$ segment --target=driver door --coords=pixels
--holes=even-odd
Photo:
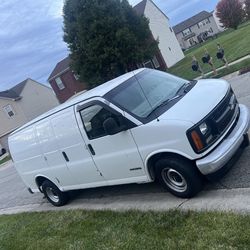
[[[80,129],[89,150],[98,169],[110,185],[117,184],[138,182],[147,180],[142,159],[141,158],[137,146],[129,129],[136,126],[119,113],[103,103],[99,101],[96,101],[79,107],[77,111],[77,117]],[[109,118],[113,118],[119,126],[128,128],[124,131],[119,132],[111,136],[107,134],[103,125],[104,121]]]

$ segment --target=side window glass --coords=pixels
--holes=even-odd
[[[114,114],[100,105],[95,105],[88,107],[80,111],[80,113],[83,123],[86,132],[89,139],[94,139],[105,136],[107,135],[104,129],[103,124],[106,119],[111,117],[115,119],[118,125],[121,126],[121,117]]]

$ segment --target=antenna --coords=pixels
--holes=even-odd
[[[153,108],[153,107],[150,102],[146,95],[144,90],[141,85],[139,80],[134,72],[135,71],[132,72],[140,87],[144,96],[152,110],[153,114],[154,112],[155,117],[157,120],[158,122],[159,120],[159,119],[154,109]],[[145,70],[144,68],[143,72]]]

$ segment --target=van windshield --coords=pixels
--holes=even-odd
[[[160,71],[154,70],[145,70],[131,78],[127,81],[119,86],[108,94],[109,100],[126,111],[140,118],[145,118],[149,116],[153,111],[162,105],[166,104],[177,95],[179,89],[186,84],[190,82],[183,79]]]

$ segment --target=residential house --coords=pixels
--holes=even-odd
[[[66,101],[71,97],[75,95],[75,94],[84,90],[86,90],[87,86],[87,84],[80,82],[78,77],[70,68],[70,60],[69,56],[57,63],[56,67],[53,70],[49,77],[48,81],[53,89],[59,102],[62,103]]]
[[[135,6],[134,5],[134,9],[138,15],[145,15],[149,20],[149,26],[152,33],[154,39],[159,41],[158,48],[159,46],[159,51],[152,60],[143,63],[143,66],[153,68],[160,69],[164,69],[168,68],[172,66],[185,57],[178,42],[174,32],[169,23],[169,19],[155,4],[152,0],[143,0]]]
[[[138,67],[143,67],[154,68],[162,70],[165,70],[175,64],[179,61],[185,57],[178,42],[173,30],[170,26],[168,17],[156,6],[152,0],[144,0],[136,5],[134,9],[138,15],[145,15],[149,19],[149,23],[150,29],[152,33],[152,39],[159,39],[159,49],[155,56],[151,60],[143,62],[142,65],[138,65]],[[49,77],[48,81],[53,89],[60,103],[64,102],[73,96],[77,93],[82,91],[87,90],[87,84],[79,81],[78,77],[70,68],[70,59],[71,58],[67,57],[59,62],[54,69]]]
[[[51,88],[37,82],[31,79],[27,79],[10,89],[5,91],[0,92],[0,143],[2,147],[8,149],[8,135],[16,129],[38,116],[47,111],[53,108],[59,104]]]
[[[195,45],[204,41],[209,37],[213,36],[218,33],[220,32],[213,15],[214,14],[206,11],[203,11],[182,22],[173,27],[173,29],[182,48],[185,49],[189,48]]]
[[[213,11],[212,12],[213,16],[218,28],[220,32],[224,31],[226,29],[220,21],[221,20],[217,17],[216,12],[218,11],[215,10]]]

